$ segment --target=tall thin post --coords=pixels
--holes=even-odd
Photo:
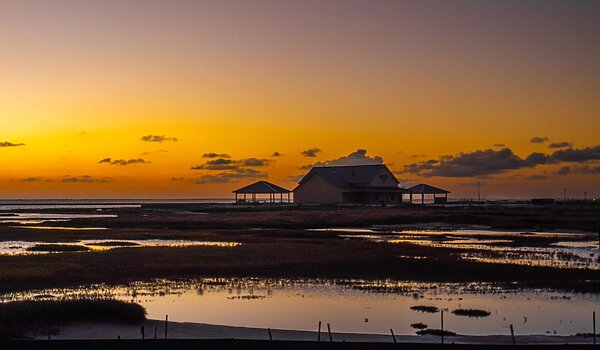
[[[154,338],[156,341],[157,337],[157,324],[155,324],[154,331]]]
[[[318,334],[317,341],[320,342],[321,334],[321,321],[319,321],[318,326]]]
[[[445,311],[441,310],[441,343],[444,344],[444,312]]]
[[[512,345],[516,345],[515,337],[514,333],[514,329],[512,324],[510,324],[510,329],[511,335]]]
[[[395,335],[392,328],[391,330],[390,328],[390,330],[393,340],[394,343],[398,343],[397,342]]]
[[[596,342],[596,313],[594,310],[593,315],[593,343],[594,345],[598,344]]]
[[[481,202],[480,187],[480,182],[477,182],[477,190],[478,198],[478,202]]]
[[[269,328],[268,327],[269,340],[271,341],[273,340],[272,335],[271,329]]]
[[[166,340],[168,337],[168,315],[166,315],[165,320],[165,326],[164,339]]]
[[[334,342],[333,341],[331,330],[330,325],[328,322],[327,325],[328,331],[330,342]]]
[[[566,202],[567,200],[567,190],[565,187],[563,190],[564,201]]]

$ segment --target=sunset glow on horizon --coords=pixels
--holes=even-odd
[[[478,181],[486,198],[562,197],[564,187],[570,197],[600,198],[600,2],[594,1],[112,1],[0,1],[0,199],[33,198],[211,198],[232,197],[231,190],[263,178],[292,190],[310,165],[386,163],[405,187],[423,182],[449,189],[453,198],[475,198]]]

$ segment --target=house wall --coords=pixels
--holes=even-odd
[[[320,176],[318,175],[314,175],[305,182],[297,187],[294,191],[294,203],[299,204],[330,204],[342,202],[342,191],[331,185]]]
[[[386,167],[381,169],[379,173],[373,179],[369,184],[369,186],[384,186],[397,187],[399,182],[397,180],[391,171],[389,171]],[[384,175],[388,177],[385,183],[381,183],[380,175]]]

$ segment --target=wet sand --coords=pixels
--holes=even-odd
[[[141,339],[141,326],[145,327],[146,339],[153,339],[155,326],[157,330],[157,339],[164,339],[165,322],[161,320],[148,320],[143,325],[131,325],[99,323],[79,324],[60,327],[60,334],[52,336],[52,339],[66,340],[75,339],[79,340],[86,339]],[[256,340],[269,340],[269,334],[267,329],[257,328],[237,327],[196,323],[168,322],[168,339],[233,339]],[[515,339],[517,344],[591,344],[593,339],[579,336],[518,335]],[[512,344],[511,335],[500,335],[478,336],[459,335],[460,336],[445,337],[445,343],[468,344]],[[370,342],[393,343],[392,334],[375,334],[337,333],[333,331],[332,336],[334,342]],[[271,329],[273,340],[290,341],[316,341],[318,336],[316,332],[289,330]],[[396,341],[403,343],[441,343],[440,337],[434,336],[396,335]],[[326,325],[322,325],[321,342],[329,342]],[[47,339],[47,335],[39,334],[34,338],[41,340]]]

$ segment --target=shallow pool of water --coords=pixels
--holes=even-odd
[[[330,323],[333,331],[389,334],[390,327],[398,334],[415,334],[409,324],[421,322],[433,328],[440,328],[440,313],[423,313],[409,309],[416,305],[434,306],[446,310],[444,316],[445,328],[463,334],[509,334],[508,326],[513,323],[516,334],[572,334],[591,331],[592,310],[599,310],[600,296],[596,294],[568,294],[538,290],[509,290],[490,284],[463,284],[435,283],[298,280],[228,279],[202,279],[189,281],[158,281],[150,283],[134,283],[128,286],[110,287],[99,285],[73,289],[53,289],[1,295],[0,301],[8,301],[28,299],[114,297],[122,300],[138,302],[146,308],[150,319],[163,319],[168,314],[171,321],[194,322],[238,326],[307,330],[315,330],[319,322]],[[491,312],[490,317],[472,318],[451,314],[457,308],[481,309]]]

